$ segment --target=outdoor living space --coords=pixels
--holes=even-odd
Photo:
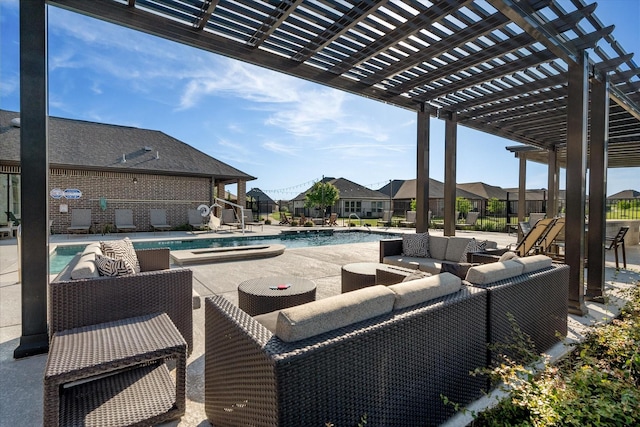
[[[341,293],[341,268],[346,264],[360,262],[378,262],[379,242],[370,242],[305,248],[286,249],[281,255],[269,258],[192,265],[187,267],[193,271],[193,289],[202,298],[218,295],[238,305],[238,284],[248,279],[273,276],[290,276],[312,280],[317,288],[316,299],[324,299]],[[41,425],[43,415],[43,375],[47,354],[17,359],[13,359],[13,352],[18,345],[21,332],[20,293],[17,239],[0,240],[0,377],[3,383],[0,389],[1,425]],[[186,382],[187,388],[186,413],[180,419],[160,425],[191,426],[209,426],[204,408],[204,387],[205,311],[202,307],[193,310],[193,350],[187,361]],[[626,247],[627,267],[616,272],[614,254],[610,251],[606,252],[605,289],[608,294],[636,283],[640,280],[640,246],[637,242]],[[589,314],[583,317],[569,315],[568,335],[567,342],[581,339],[587,327],[613,316],[622,300],[611,298],[606,305],[588,302]],[[51,235],[50,245],[74,243],[86,244],[104,239],[119,239],[124,235],[99,235],[74,236],[70,239],[64,235]],[[516,237],[501,233],[458,231],[455,235],[496,241],[501,248],[516,242]],[[185,238],[226,238],[232,236],[241,236],[240,232],[220,234],[176,232],[163,233],[162,240]],[[288,228],[274,225],[265,225],[263,231],[254,231],[251,235],[275,235]],[[158,239],[151,233],[126,233],[131,240],[138,241]],[[463,427],[470,421],[468,417],[453,417],[446,425]],[[566,347],[561,343],[552,349],[558,355],[566,351]],[[399,229],[398,233],[413,233],[415,229]],[[432,235],[442,235],[442,230],[429,230]],[[356,227],[359,231],[370,232],[365,227]]]

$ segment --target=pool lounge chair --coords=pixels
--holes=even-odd
[[[203,218],[199,210],[195,209],[188,209],[188,223],[192,231],[197,229],[198,230],[206,229],[207,225],[203,222]]]
[[[479,212],[469,212],[466,219],[465,223],[460,223],[456,224],[456,228],[470,227],[475,226],[479,216]]]
[[[242,224],[238,220],[235,213],[235,210],[230,208],[231,209],[223,209],[221,215],[221,226],[227,226],[231,229],[241,227]]]
[[[415,227],[416,225],[416,219],[417,215],[416,211],[407,211],[405,215],[405,220],[400,221],[399,225],[403,226],[408,227]]]
[[[515,251],[520,257],[523,257],[529,255],[531,251],[538,247],[540,241],[546,234],[548,230],[547,229],[552,226],[555,221],[555,218],[544,218],[546,219],[539,220],[516,246]]]
[[[71,233],[89,233],[90,228],[92,224],[91,209],[73,209],[71,213],[71,225],[66,229]]]
[[[330,216],[327,221],[327,225],[330,226],[338,226],[337,221],[337,213],[331,213]]]
[[[281,218],[279,225],[289,225],[292,223],[285,212],[281,212],[280,214]]]
[[[380,225],[385,226],[389,226],[391,225],[392,217],[392,212],[394,211],[389,210],[385,210],[384,209],[382,218],[377,220],[377,225],[380,226]]]
[[[135,231],[137,227],[133,222],[133,213],[131,209],[115,209],[115,226],[118,232]]]
[[[253,226],[260,226],[262,231],[263,227],[263,223],[260,221],[254,221],[251,211],[244,211],[244,225],[245,227],[249,226],[251,230]]]
[[[150,224],[154,231],[154,233],[157,231],[168,231],[173,227],[167,223],[166,216],[166,209],[150,209]]]

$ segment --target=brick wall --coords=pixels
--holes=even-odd
[[[90,208],[92,212],[92,219],[100,230],[104,224],[113,223],[115,219],[115,209],[132,209],[134,221],[138,231],[151,231],[149,209],[154,208],[166,209],[168,223],[175,226],[187,223],[187,211],[201,204],[210,204],[211,183],[209,178],[188,177],[90,171],[52,169],[49,181],[50,190],[56,188],[63,190],[74,188],[82,192],[81,199],[57,199],[49,198],[49,210],[53,233],[66,233],[71,221],[71,211],[76,208]],[[106,210],[101,209],[100,198],[106,198]],[[59,212],[62,204],[67,204],[68,212]]]

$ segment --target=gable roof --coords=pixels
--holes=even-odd
[[[611,199],[627,199],[640,198],[640,192],[633,190],[629,189],[631,190],[624,190],[609,196],[608,198]]]
[[[400,189],[393,198],[395,200],[407,200],[416,198],[416,179],[412,179],[405,181]],[[444,183],[431,178],[429,178],[429,199],[444,199]],[[459,188],[456,188],[456,197],[463,197],[469,199],[476,199],[480,198],[479,196]]]
[[[378,191],[370,189],[349,180],[342,178],[330,178],[326,177],[321,182],[328,182],[334,185],[339,191],[341,200],[349,199],[366,200],[388,200],[388,196]],[[292,200],[295,201],[303,201],[310,188],[309,189],[301,193]]]
[[[506,199],[506,191],[502,188],[497,186],[493,186],[482,182],[475,182],[473,183],[467,183],[457,184],[457,188],[467,191],[488,200],[488,199],[495,198],[501,200]]]
[[[405,181],[406,180],[402,180],[396,179],[397,180],[392,180],[392,181],[381,188],[376,191],[378,191],[384,194],[388,197],[390,192],[392,197],[396,197],[395,196],[402,186]]]
[[[214,158],[163,132],[132,127],[106,124],[55,117],[49,117],[49,167],[73,169],[107,170],[121,172],[132,172],[190,176],[212,176],[220,180],[252,180],[256,178]],[[12,120],[19,117],[19,113],[0,109],[0,162],[7,164],[20,164],[20,128],[12,124]]]
[[[265,201],[271,203],[275,203],[275,201],[271,199],[268,195],[258,188],[253,188],[245,194],[249,197],[259,200],[262,202]]]

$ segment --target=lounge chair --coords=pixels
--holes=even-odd
[[[227,226],[231,229],[241,227],[242,224],[238,220],[235,213],[235,210],[230,208],[231,209],[223,209],[221,215],[221,225]]]
[[[466,221],[467,222],[463,223],[456,224],[456,228],[468,227],[475,226],[479,216],[479,212],[469,212],[467,215]]]
[[[310,218],[305,218],[307,217],[303,214],[301,214],[300,217],[299,225],[302,226],[303,226],[308,222],[314,223],[313,222]]]
[[[167,223],[166,216],[166,209],[150,209],[150,224],[154,231],[166,231],[171,229],[173,227]]]
[[[521,257],[527,256],[533,249],[539,246],[539,242],[546,234],[548,230],[546,229],[549,227],[555,222],[556,218],[546,218],[538,221],[517,245],[514,251]]]
[[[244,226],[246,227],[248,226],[252,228],[254,226],[261,226],[261,231],[263,228],[263,223],[260,221],[255,221],[253,218],[252,212],[250,211],[246,211],[245,209],[244,214]]]
[[[203,218],[200,211],[196,209],[188,209],[188,223],[193,232],[194,229],[201,230],[208,226],[203,222]]]
[[[7,219],[7,221],[11,221],[13,222],[13,226],[18,227],[16,226],[20,225],[20,219],[16,218],[16,216],[10,211],[6,211]]]
[[[89,233],[90,228],[92,224],[91,209],[73,209],[71,213],[71,225],[66,229],[71,233]]]
[[[565,218],[558,218],[549,226],[548,226],[544,234],[539,240],[536,248],[534,248],[536,253],[546,255],[556,259],[561,259],[564,257],[559,254],[559,247],[557,243],[554,243],[557,238],[563,230],[565,225]]]
[[[546,213],[542,212],[531,212],[529,215],[529,225],[532,227],[540,220],[546,217]]]
[[[133,213],[131,209],[115,209],[115,226],[118,232],[135,231],[137,228],[133,222]]]
[[[392,215],[393,211],[389,210],[385,210],[384,209],[382,218],[377,221],[377,225],[389,226],[391,225]]]
[[[405,216],[405,220],[400,221],[400,225],[402,226],[409,227],[415,227],[416,225],[416,219],[417,215],[416,211],[407,211]]]
[[[280,213],[281,219],[279,223],[281,225],[290,225],[291,223],[290,219],[289,218],[285,212],[282,212]]]
[[[606,237],[606,241],[610,244],[604,248],[607,250],[615,249],[615,256],[616,270],[619,270],[618,247],[622,247],[623,262],[623,266],[626,270],[627,265],[626,262],[626,255],[624,239],[627,232],[628,232],[629,228],[628,226],[621,227],[616,236],[610,237]]]
[[[337,221],[337,213],[331,213],[330,216],[327,221],[327,225],[332,226],[338,226]]]

